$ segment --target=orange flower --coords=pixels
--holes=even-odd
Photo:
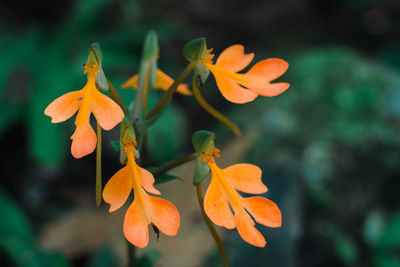
[[[146,191],[153,194],[161,194],[153,185],[155,180],[152,174],[148,171],[138,166],[135,161],[134,150],[134,144],[126,146],[125,151],[127,155],[127,165],[119,171],[109,180],[104,189],[103,194],[104,201],[110,204],[110,212],[117,210],[126,202],[132,190],[134,191],[134,200],[128,209],[125,216],[123,230],[125,236],[129,242],[138,247],[142,248],[147,246],[149,238],[148,226],[151,222],[164,234],[172,236],[176,235],[180,225],[180,216],[175,206],[170,202],[166,200],[148,195]]]
[[[218,87],[223,96],[228,100],[234,103],[245,103],[253,101],[258,95],[272,97],[280,94],[289,88],[289,83],[270,83],[285,73],[288,68],[288,63],[282,59],[276,58],[271,58],[263,60],[254,65],[248,72],[243,74],[237,73],[247,67],[254,58],[254,53],[245,54],[243,45],[232,45],[223,51],[218,58],[214,65],[212,62],[213,55],[209,49],[206,55],[201,59],[201,63],[207,67],[214,75]]]
[[[249,197],[245,198],[240,195],[237,190],[250,194],[259,194],[267,192],[267,188],[262,182],[261,178],[262,172],[260,168],[251,164],[236,164],[221,170],[216,164],[213,157],[218,155],[219,150],[215,148],[210,148],[202,157],[208,165],[211,171],[212,176],[210,184],[205,195],[204,204],[204,208],[207,215],[216,225],[231,229],[236,228],[242,239],[251,244],[258,247],[264,247],[266,242],[261,233],[255,228],[255,224],[251,216],[259,223],[269,227],[281,227],[281,212],[277,205],[273,202],[263,197]],[[230,206],[235,213],[233,215]]]
[[[156,81],[154,85],[154,89],[160,89],[164,91],[168,90],[169,87],[173,84],[174,80],[169,76],[165,73],[163,72],[159,69],[157,69],[156,76]],[[138,83],[138,76],[137,74],[133,76],[126,82],[120,87],[125,88],[126,88],[130,87],[134,89],[137,89]],[[177,89],[177,92],[184,95],[192,95],[192,92],[188,89],[188,85],[186,84],[180,84]]]
[[[88,75],[88,79],[86,84],[83,89],[67,93],[50,103],[43,113],[52,118],[52,123],[58,123],[66,120],[74,115],[78,111],[75,121],[76,129],[74,133],[71,137],[72,141],[71,150],[72,155],[76,158],[80,158],[93,152],[96,146],[97,139],[94,131],[90,124],[90,115],[92,112],[101,127],[106,130],[110,130],[123,120],[124,114],[121,108],[111,99],[98,91],[95,84],[100,67],[95,62],[94,55],[90,53],[86,64],[84,73]]]

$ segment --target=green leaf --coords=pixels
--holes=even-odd
[[[199,156],[196,160],[196,164],[194,173],[193,182],[194,185],[197,185],[201,183],[210,171],[209,167]]]
[[[392,217],[388,223],[384,232],[381,238],[378,242],[375,248],[375,260],[376,266],[393,267],[400,266],[400,260],[396,251],[398,251],[400,247],[400,213],[398,213]]]
[[[200,38],[189,41],[184,47],[183,50],[183,54],[186,59],[191,62],[196,62],[200,61],[201,57],[205,55],[207,52],[206,38],[202,37]]]
[[[120,152],[120,141],[118,140],[110,140],[110,143],[113,148],[116,152]]]
[[[28,220],[23,212],[9,197],[1,187],[0,189],[0,209],[2,213],[2,218],[0,221],[0,233],[9,233],[10,235],[22,238],[30,242],[33,240],[33,232],[31,226],[28,221]]]
[[[90,261],[88,265],[88,267],[110,267],[117,266],[119,265],[115,263],[118,262],[118,261],[111,247],[106,245],[103,245],[97,250],[94,256]]]
[[[155,178],[155,185],[160,184],[174,180],[178,180],[183,181],[185,180],[177,176],[166,173],[163,174],[158,176],[153,177]],[[146,169],[153,174],[159,168],[155,167],[150,167]]]
[[[158,250],[154,249],[148,249],[139,257],[136,263],[138,267],[150,267],[154,266],[158,259],[159,259],[162,257],[162,253]]]

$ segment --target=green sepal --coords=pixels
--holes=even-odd
[[[208,68],[205,65],[201,64],[196,64],[195,69],[194,67],[194,72],[193,76],[195,80],[196,86],[199,88],[203,86],[209,76],[210,72]]]
[[[102,68],[102,53],[100,47],[100,45],[96,42],[89,47],[88,54],[88,59],[87,64],[96,64],[99,66],[99,70],[98,74],[96,78],[96,84],[97,88],[103,91],[107,91],[109,90],[109,86],[104,72]],[[89,60],[90,57],[90,62]]]
[[[202,152],[208,145],[213,144],[213,142],[216,137],[214,133],[206,130],[202,130],[195,132],[192,137],[192,143],[196,152]]]
[[[206,39],[203,37],[196,39],[190,41],[184,46],[183,50],[183,54],[186,59],[191,62],[198,62],[205,53],[207,53]]]
[[[193,180],[193,184],[196,185],[200,184],[204,179],[210,171],[210,169],[208,165],[199,157],[196,160],[196,164],[194,172]]]
[[[157,35],[154,31],[150,31],[147,35],[145,40],[143,50],[143,54],[142,59],[145,60],[153,60],[157,58],[158,56],[158,40]]]
[[[93,53],[96,58],[99,65],[101,65],[102,61],[102,54],[99,43],[96,42],[92,44],[89,48],[88,54]]]

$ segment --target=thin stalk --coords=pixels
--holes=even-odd
[[[152,108],[148,114],[147,113],[146,119],[149,119],[161,112],[164,107],[165,106],[176,91],[178,87],[183,81],[190,73],[193,69],[195,65],[194,63],[190,63],[178,77],[174,82],[164,94],[163,96],[156,105]]]
[[[199,89],[196,85],[195,83],[195,79],[193,79],[193,85],[192,85],[195,98],[196,98],[199,103],[207,112],[220,121],[233,131],[233,133],[237,136],[241,136],[241,132],[239,128],[230,120],[225,116],[214,108],[205,100],[201,94]]]
[[[109,92],[112,99],[120,106],[124,113],[127,118],[130,118],[129,110],[125,105],[121,97],[115,88],[107,78],[107,82],[109,87]]]
[[[96,195],[96,201],[97,207],[99,207],[101,203],[102,195],[102,174],[101,163],[102,143],[101,127],[97,121],[97,138],[96,157],[96,189],[95,187]]]
[[[214,240],[218,248],[222,261],[224,267],[229,267],[229,261],[223,244],[213,224],[206,214],[204,208],[204,204],[203,193],[201,188],[201,184],[197,184],[196,187],[197,196],[200,207],[203,217]]]
[[[136,251],[136,247],[133,245],[127,240],[126,239],[128,254],[128,267],[135,267],[136,265],[136,261],[135,257]]]
[[[153,172],[153,175],[156,177],[161,175],[169,171],[170,170],[175,168],[188,162],[195,160],[200,154],[196,152],[196,153],[189,154],[176,159],[166,163]]]

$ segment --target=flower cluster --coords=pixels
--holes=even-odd
[[[84,74],[87,74],[87,82],[83,89],[65,94],[49,104],[44,113],[52,118],[52,123],[58,123],[66,120],[78,112],[75,121],[76,129],[72,136],[71,154],[76,158],[80,158],[93,152],[100,141],[90,124],[90,115],[93,114],[99,126],[105,130],[110,130],[120,123],[120,162],[125,165],[107,182],[102,193],[103,200],[110,205],[110,212],[120,209],[128,200],[133,191],[133,198],[127,210],[123,224],[123,232],[128,241],[138,247],[146,247],[149,241],[149,225],[167,235],[172,236],[177,234],[180,224],[180,216],[178,210],[171,202],[155,196],[161,194],[154,186],[156,176],[162,175],[170,169],[192,160],[197,160],[193,181],[197,188],[202,210],[214,224],[230,229],[236,229],[243,240],[257,247],[263,247],[266,243],[265,239],[255,227],[255,222],[270,227],[281,227],[281,211],[275,203],[261,196],[243,197],[238,191],[249,194],[263,194],[268,190],[261,180],[262,172],[260,168],[251,164],[240,163],[222,169],[214,162],[220,151],[214,145],[215,134],[207,131],[198,131],[192,136],[195,152],[186,157],[174,160],[152,173],[144,168],[140,167],[140,156],[145,148],[143,144],[150,126],[161,117],[162,112],[175,92],[188,96],[194,95],[203,108],[234,131],[237,135],[241,134],[236,125],[206,102],[200,92],[211,72],[221,93],[228,101],[239,104],[251,102],[258,96],[277,96],[289,87],[289,83],[273,81],[283,75],[289,67],[283,59],[273,58],[261,60],[244,73],[239,73],[250,64],[254,57],[253,53],[245,54],[243,45],[233,45],[224,50],[213,64],[212,49],[208,49],[203,38],[193,40],[186,45],[183,52],[189,63],[180,76],[174,80],[157,67],[158,52],[157,37],[151,32],[146,39],[139,74],[133,76],[121,87],[137,89],[135,105],[125,106],[117,91],[105,76],[101,63],[101,52],[97,44],[90,47],[87,61],[84,67]],[[164,90],[164,95],[151,110],[147,113],[147,96],[149,88]],[[211,172],[211,179],[203,203],[200,183]],[[192,90],[182,81],[193,71]],[[109,91],[111,99],[100,91]]]

